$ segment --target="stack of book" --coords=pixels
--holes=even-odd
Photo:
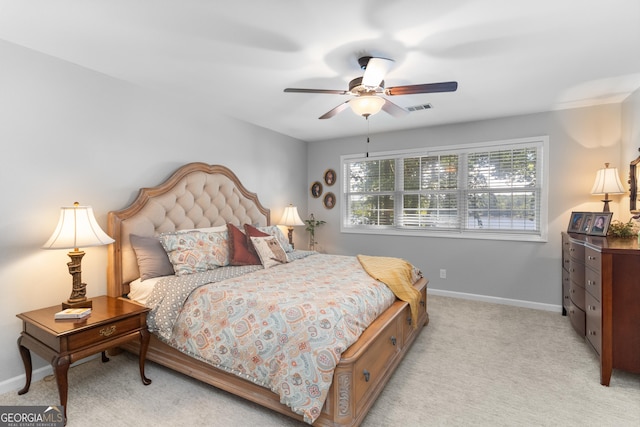
[[[91,314],[91,308],[68,308],[54,314],[56,320],[77,319],[81,319]]]

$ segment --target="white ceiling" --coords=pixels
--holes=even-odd
[[[430,102],[434,108],[397,118],[381,112],[371,117],[368,125],[371,133],[491,118],[620,101],[640,86],[640,0],[311,0],[237,0],[230,2],[191,0],[0,0],[0,38],[130,83],[184,97],[203,110],[220,111],[240,119],[300,139],[310,141],[362,134],[368,129],[365,119],[346,110],[331,119],[319,121],[318,117],[349,98],[342,95],[283,93],[284,87],[347,89],[349,81],[362,74],[356,58],[366,55],[395,59],[395,65],[385,79],[387,87],[455,80],[459,83],[457,92],[389,97],[394,103],[406,107]]]

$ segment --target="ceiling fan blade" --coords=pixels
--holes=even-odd
[[[348,91],[342,90],[335,90],[315,89],[293,88],[287,88],[283,91],[289,93],[307,93],[330,94],[335,94],[344,95],[348,94]]]
[[[382,109],[389,114],[395,117],[400,117],[409,114],[409,111],[408,111],[392,102],[386,99],[385,98],[385,103],[383,104]]]
[[[334,108],[323,115],[318,118],[320,119],[328,119],[336,115],[344,110],[348,107],[349,100],[348,100]]]
[[[403,95],[427,93],[452,92],[457,90],[458,83],[454,81],[449,82],[423,84],[393,87],[385,89],[385,94],[390,96]]]
[[[369,59],[364,72],[362,80],[362,84],[366,87],[379,87],[381,83],[384,79],[388,71],[390,70],[394,63],[394,61],[390,59],[380,58],[376,58],[374,57]]]

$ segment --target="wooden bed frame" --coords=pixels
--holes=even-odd
[[[110,212],[108,216],[108,233],[116,240],[109,248],[108,295],[122,298],[129,292],[129,283],[139,276],[136,257],[129,242],[129,234],[152,236],[161,232],[223,225],[229,222],[239,225],[246,223],[262,225],[270,225],[270,211],[261,205],[256,194],[247,191],[232,171],[223,166],[200,163],[190,163],[180,168],[163,183],[155,187],[141,189],[137,198],[130,206],[122,210]],[[368,327],[358,340],[343,354],[334,374],[334,379],[320,417],[314,422],[315,426],[358,426],[421,330],[428,322],[426,289],[428,281],[424,278],[413,284],[422,294],[418,325],[411,327],[411,315],[408,303],[398,300]],[[147,359],[281,413],[302,421],[302,417],[280,402],[277,394],[255,384],[190,357],[164,343],[152,335],[147,355]],[[122,348],[137,354],[140,346],[132,342]]]

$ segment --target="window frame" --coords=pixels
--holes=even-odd
[[[374,153],[341,155],[341,170],[344,177],[340,191],[340,231],[344,233],[407,236],[456,238],[544,242],[548,241],[548,209],[549,137],[545,135],[532,137],[453,145],[445,145],[404,150],[397,150]],[[500,231],[496,229],[490,230],[467,229],[463,226],[457,229],[433,230],[435,229],[405,228],[397,224],[385,226],[357,225],[347,224],[349,208],[348,200],[349,192],[349,180],[346,168],[348,163],[359,160],[365,161],[369,160],[402,159],[413,156],[430,156],[452,154],[466,154],[480,151],[497,151],[507,149],[529,147],[533,145],[538,151],[536,166],[536,187],[539,191],[539,216],[540,228],[539,232],[515,232],[511,230]],[[416,192],[399,190],[403,184],[403,168],[398,167],[395,172],[396,187],[392,194],[396,201],[401,200],[404,193],[411,194]],[[459,183],[468,177],[467,165],[459,165],[460,171]],[[400,218],[402,209],[401,203],[394,203],[394,218]],[[458,215],[458,219],[467,212],[465,207]],[[464,191],[468,189],[458,187],[455,191]],[[467,221],[464,216],[461,221]]]

